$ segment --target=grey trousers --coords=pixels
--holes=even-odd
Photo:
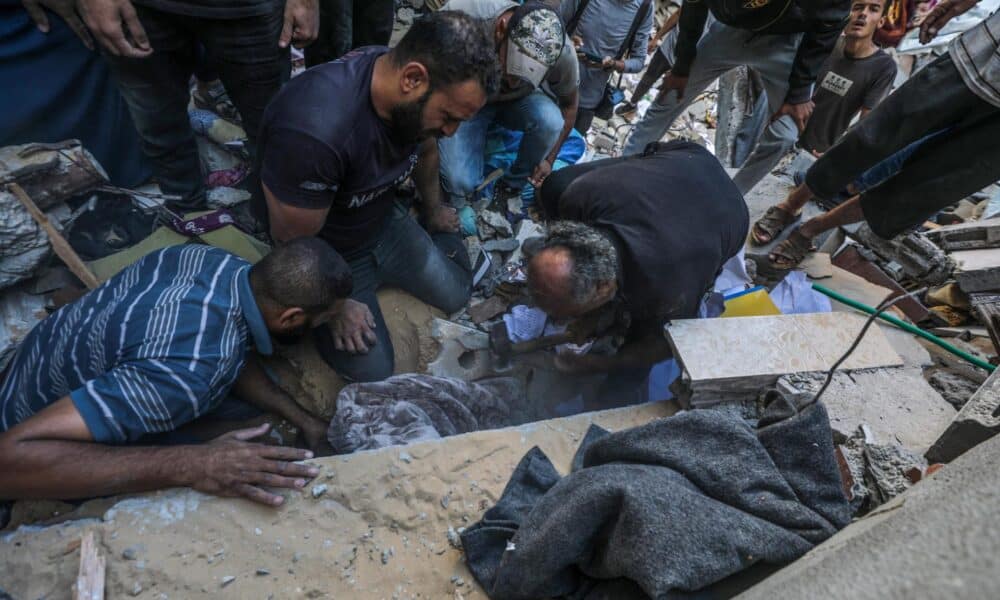
[[[768,100],[771,115],[779,109],[788,91],[788,80],[802,34],[760,35],[749,31],[733,28],[717,21],[706,32],[697,44],[698,51],[690,72],[683,100],[678,102],[676,92],[668,94],[663,103],[655,102],[650,106],[643,118],[636,126],[625,146],[623,155],[640,154],[649,143],[659,141],[665,134],[676,118],[715,80],[733,68],[743,65],[753,68],[760,74]]]
[[[734,174],[733,179],[741,193],[745,195],[778,164],[783,157],[793,149],[799,136],[798,130],[793,120],[786,115],[772,123],[765,129],[758,142],[756,147],[738,172]]]

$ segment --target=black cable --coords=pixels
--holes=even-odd
[[[807,407],[817,402],[829,386],[836,371],[856,349],[870,327],[881,314],[897,303],[905,299],[922,294],[928,289],[926,288],[921,288],[884,301],[877,306],[875,311],[868,318],[852,344],[847,350],[834,364],[828,371],[826,378],[824,383],[814,397],[803,406],[803,408]]]

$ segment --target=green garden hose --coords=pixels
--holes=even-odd
[[[918,327],[887,314],[883,313],[877,317],[903,330],[918,336],[940,347],[954,355],[976,366],[984,369],[991,373],[995,370],[995,366],[964,351],[946,342],[940,338]],[[813,289],[839,302],[870,315],[875,313],[877,309],[842,295],[819,284],[812,283]]]

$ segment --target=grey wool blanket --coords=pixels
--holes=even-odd
[[[518,464],[499,502],[461,536],[469,569],[492,599],[567,598],[674,598],[713,597],[702,590],[759,562],[777,565],[791,562],[845,526],[852,517],[841,486],[827,413],[821,403],[797,411],[786,399],[772,392],[763,417],[755,426],[734,412],[708,409],[689,411],[614,434],[593,427],[580,447],[572,474],[561,478],[547,457],[535,446]]]

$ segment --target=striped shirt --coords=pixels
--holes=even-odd
[[[206,245],[188,244],[152,252],[76,302],[60,309],[36,326],[22,342],[0,387],[0,432],[5,431],[65,396],[70,396],[96,442],[119,443],[134,441],[148,433],[170,431],[214,409],[226,395],[242,369],[251,340],[260,354],[271,354],[270,336],[249,285],[249,263],[227,252]]]
[[[1000,108],[1000,9],[974,27],[964,32],[950,44],[950,54],[963,80],[972,92],[988,103]]]

